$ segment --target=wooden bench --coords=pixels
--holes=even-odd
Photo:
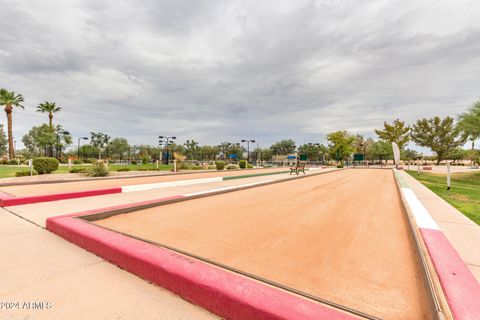
[[[290,176],[292,173],[296,173],[297,175],[301,172],[303,172],[305,175],[305,169],[306,163],[298,162],[294,165],[290,166]]]

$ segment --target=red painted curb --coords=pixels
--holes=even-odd
[[[119,234],[96,226],[70,216],[60,216],[47,219],[46,227],[50,231],[92,252],[145,279],[163,287],[208,310],[222,317],[229,319],[273,319],[277,320],[296,319],[352,320],[357,318],[343,312],[321,305],[247,278],[154,245]],[[129,206],[120,206],[116,209],[124,208]],[[94,210],[98,213],[106,210]]]
[[[442,231],[438,230],[419,228],[430,256],[440,280],[441,284],[449,305],[456,320],[478,320],[480,316],[480,285],[457,252],[450,243]]]
[[[6,207],[7,206],[11,206],[43,202],[62,200],[69,199],[77,198],[94,196],[110,194],[121,193],[123,188],[110,188],[108,189],[91,190],[85,191],[75,192],[55,194],[24,197],[0,198],[0,206]]]

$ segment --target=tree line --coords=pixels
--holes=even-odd
[[[447,158],[455,160],[468,158],[478,162],[479,152],[475,148],[475,141],[480,138],[480,99],[456,119],[448,116],[444,118],[436,117],[420,119],[410,125],[397,118],[391,123],[384,122],[383,127],[374,131],[377,136],[376,140],[343,130],[332,132],[326,135],[327,143],[312,142],[297,146],[292,139],[281,140],[266,148],[252,148],[250,160],[260,160],[269,161],[297,153],[304,154],[312,161],[336,161],[343,162],[351,158],[353,154],[359,153],[371,160],[384,160],[393,158],[391,145],[393,141],[399,146],[403,159],[410,160],[418,159],[421,155],[417,152],[406,147],[409,142],[428,148],[432,151],[438,164]],[[134,158],[148,161],[160,159],[166,152],[185,155],[188,160],[243,159],[246,149],[238,142],[223,142],[217,145],[201,145],[193,139],[181,144],[173,143],[167,146],[130,145],[126,138],[120,137],[111,138],[107,133],[91,132],[89,137],[80,137],[78,144],[83,140],[89,140],[79,148],[68,151],[64,149],[73,143],[72,135],[60,124],[53,125],[54,114],[62,110],[55,102],[44,101],[36,106],[36,111],[48,115],[48,123],[33,127],[21,138],[25,148],[21,152],[22,157],[50,156],[78,158],[99,158],[103,157],[121,160]],[[0,105],[4,107],[7,118],[7,134],[5,134],[3,126],[0,124],[0,153],[11,159],[16,159],[13,137],[13,108],[24,109],[22,95],[2,88],[0,92]],[[471,141],[471,150],[465,150],[461,148],[467,141]]]

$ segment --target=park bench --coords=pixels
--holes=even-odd
[[[290,166],[290,176],[292,173],[296,173],[297,175],[301,172],[303,172],[305,175],[305,168],[306,164],[307,163],[298,161],[294,165]]]

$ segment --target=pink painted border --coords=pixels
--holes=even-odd
[[[480,285],[462,259],[441,230],[437,230],[420,228],[421,234],[439,278],[444,292],[451,310],[457,320],[476,320],[480,319]]]
[[[117,209],[123,209],[139,205],[138,203],[91,211],[48,218],[45,224],[48,230],[68,240],[145,279],[165,288],[202,307],[222,317],[229,319],[297,319],[352,320],[357,318],[343,312],[299,297],[261,283],[154,245],[107,230],[85,222],[74,217],[87,215]],[[177,196],[142,203],[144,204],[170,200],[184,196]]]
[[[0,206],[4,207],[42,202],[54,201],[61,200],[77,198],[94,196],[110,194],[121,193],[123,188],[119,187],[118,188],[114,188],[93,190],[74,192],[54,194],[34,196],[22,197],[13,197],[9,195],[0,194]]]

